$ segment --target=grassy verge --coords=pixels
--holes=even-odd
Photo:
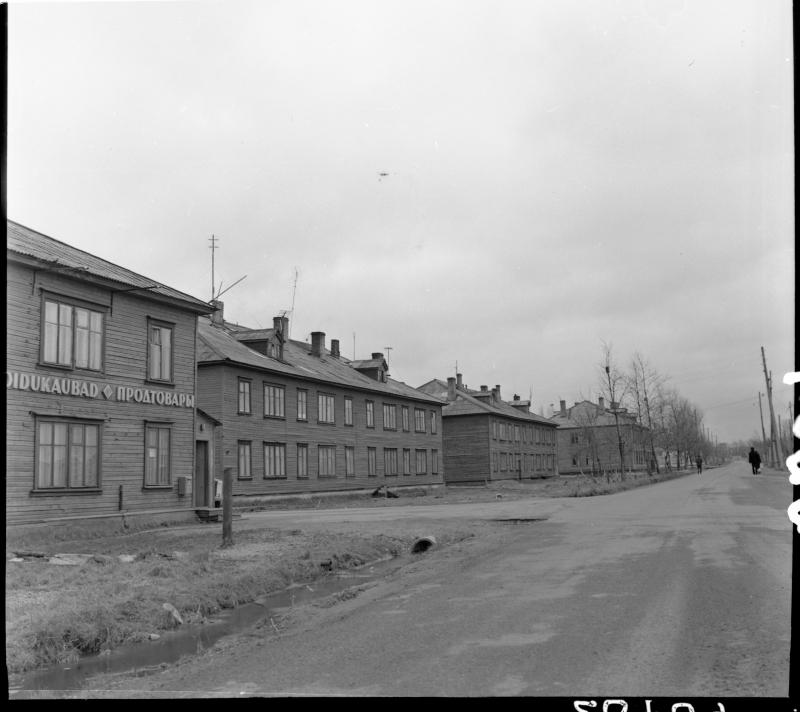
[[[635,488],[682,477],[695,472],[691,470],[682,470],[650,475],[644,473],[628,474],[624,480],[615,475],[608,481],[598,478],[593,479],[587,476],[578,477],[572,484],[568,494],[563,496],[578,497],[584,497],[611,494]]]
[[[123,643],[138,641],[174,628],[177,620],[162,605],[167,602],[179,611],[185,623],[198,623],[209,615],[295,583],[310,583],[330,574],[330,570],[345,569],[407,550],[414,537],[410,533],[357,535],[328,532],[283,531],[262,529],[236,532],[236,547],[219,551],[219,530],[201,526],[174,532],[161,531],[104,540],[51,544],[48,553],[75,551],[109,555],[79,566],[50,566],[45,558],[7,563],[6,586],[6,646],[8,671],[15,672],[76,659],[83,652],[103,652]],[[113,556],[120,553],[137,554],[134,563],[120,563]],[[329,569],[321,568],[320,561],[330,562]]]

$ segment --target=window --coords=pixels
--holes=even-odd
[[[547,456],[547,463],[549,471],[554,469],[554,456],[551,454]]]
[[[344,402],[345,410],[345,426],[351,426],[354,424],[353,417],[353,399],[346,397]]]
[[[238,441],[238,479],[250,479],[252,476],[252,467],[251,442],[247,441]]]
[[[384,456],[385,476],[397,476],[397,449],[384,448]]]
[[[249,380],[238,379],[238,412],[241,414],[251,414],[251,395],[250,388],[251,384]]]
[[[410,449],[403,449],[403,475],[411,475],[411,453]]]
[[[435,411],[431,411],[430,417],[431,423],[431,432],[432,434],[436,434],[437,430],[436,419],[436,415]]]
[[[425,411],[421,409],[415,409],[415,432],[425,432]]]
[[[355,477],[354,447],[347,446],[345,449],[346,477]]]
[[[326,446],[320,445],[318,448],[318,477],[335,477],[336,473],[336,446]]]
[[[438,449],[431,449],[431,454],[432,474],[438,474]]]
[[[492,454],[492,471],[497,472],[498,470],[498,460],[497,453],[495,452],[493,453]]]
[[[500,470],[504,472],[507,468],[507,454],[505,453],[500,453]]]
[[[146,430],[146,453],[145,486],[157,487],[162,486],[170,486],[171,482],[171,428],[167,425],[147,425]]]
[[[366,401],[366,425],[369,429],[374,427],[374,403],[371,401]]]
[[[318,394],[318,422],[329,423],[334,423],[334,395]]]
[[[377,476],[376,461],[376,448],[372,447],[368,447],[368,476]]]
[[[577,433],[573,433],[570,440],[571,444],[579,444],[579,436]]]
[[[536,469],[537,471],[542,469],[542,465],[541,454],[537,454],[536,457]]]
[[[41,358],[43,363],[71,368],[78,368],[101,371],[103,367],[104,312],[73,304],[49,299],[44,299],[44,317]]]
[[[297,444],[297,478],[308,478],[308,444]]]
[[[274,417],[285,418],[285,387],[266,384],[264,386],[264,415],[268,417]]]
[[[541,444],[540,429],[536,427],[535,432],[535,443],[537,444]]]
[[[383,428],[395,430],[396,428],[396,405],[383,404]]]
[[[526,443],[527,443],[527,427],[525,427],[523,426],[522,430],[523,442]]]
[[[409,408],[406,406],[402,406],[402,427],[404,431],[410,431],[409,418]]]
[[[171,382],[173,379],[172,375],[173,369],[173,350],[172,345],[173,329],[169,326],[149,320],[148,367],[148,380]]]
[[[572,459],[572,465],[577,467],[578,463],[577,457],[573,456]]]
[[[514,436],[515,442],[519,442],[520,440],[520,427],[518,426],[514,426]]]
[[[427,450],[416,450],[416,474],[427,474]]]
[[[35,490],[60,489],[82,489],[99,487],[100,458],[99,454],[100,428],[98,424],[70,422],[37,421],[37,454]]]
[[[264,443],[264,478],[275,478],[286,477],[286,446],[282,443]]]
[[[307,410],[307,391],[303,389],[297,389],[297,420],[301,420],[305,421],[308,419]]]
[[[493,439],[497,439],[497,421],[492,421],[492,437]]]

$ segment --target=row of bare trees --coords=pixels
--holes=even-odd
[[[639,351],[635,351],[623,366],[618,362],[611,343],[602,342],[602,357],[597,366],[597,378],[600,393],[609,403],[614,422],[612,432],[624,476],[625,470],[631,471],[636,464],[643,464],[649,474],[666,469],[692,467],[698,454],[706,462],[716,459],[719,454],[706,434],[703,412],[671,385],[669,376],[664,374]],[[598,441],[601,437],[590,416],[578,437],[573,437],[574,444],[592,448],[599,453]],[[632,462],[633,452],[644,453],[644,463]],[[582,461],[588,464],[589,460],[583,452]]]

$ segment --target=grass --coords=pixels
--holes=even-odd
[[[682,477],[694,473],[694,470],[682,470],[649,475],[643,473],[627,474],[623,481],[618,474],[612,474],[607,482],[599,481],[588,476],[581,476],[572,484],[569,494],[564,496],[577,497],[597,496],[615,493]]]
[[[154,537],[152,533],[97,542],[90,546],[84,541],[56,545],[59,552],[74,550],[108,554],[137,553],[135,562],[123,565],[115,559],[76,566],[49,566],[46,558],[6,564],[6,643],[8,671],[15,672],[75,660],[83,652],[101,653],[124,643],[145,640],[152,633],[160,634],[177,626],[174,617],[161,606],[169,602],[179,611],[185,623],[197,623],[221,609],[232,607],[295,583],[309,583],[331,574],[319,566],[320,561],[330,561],[332,570],[348,568],[400,552],[414,540],[409,536],[372,535],[363,537],[326,532],[310,533],[260,529],[237,532],[235,548],[218,551],[219,532],[200,526],[189,533],[171,532],[169,536]],[[185,555],[175,558],[174,549],[185,549]],[[151,543],[137,551],[131,545],[141,545],[149,539]]]

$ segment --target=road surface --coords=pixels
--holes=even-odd
[[[434,552],[351,600],[313,613],[280,635],[243,638],[227,649],[135,684],[162,692],[254,694],[456,695],[731,696],[787,696],[789,674],[791,571],[791,525],[785,512],[791,501],[791,486],[785,473],[751,475],[746,462],[610,496],[490,504],[249,514],[250,524],[298,526],[308,522],[464,518],[478,520],[534,517],[548,520],[514,525],[487,524],[475,540]]]

